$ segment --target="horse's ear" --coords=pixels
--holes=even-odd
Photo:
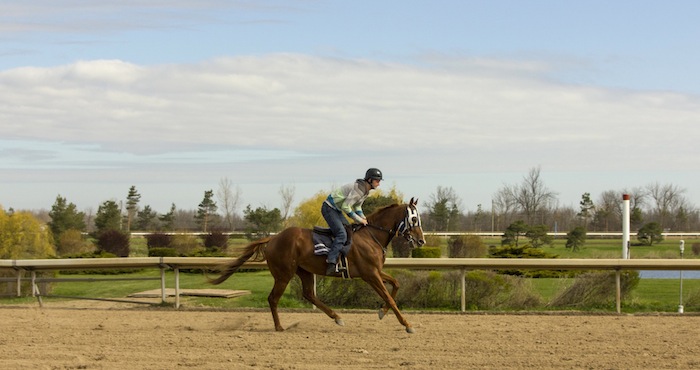
[[[414,198],[412,197],[409,204],[413,206],[416,206],[417,204],[418,198]]]

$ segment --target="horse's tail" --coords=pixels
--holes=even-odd
[[[265,247],[272,237],[268,237],[253,242],[247,245],[244,250],[243,254],[236,259],[230,262],[221,265],[219,268],[221,275],[214,279],[209,279],[209,283],[217,285],[223,282],[236,272],[244,263],[252,258],[252,261],[259,262],[266,260],[265,251]]]

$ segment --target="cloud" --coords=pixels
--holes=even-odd
[[[142,66],[118,60],[85,60],[62,66],[17,68],[0,71],[0,118],[3,123],[0,134],[5,140],[97,145],[99,150],[129,154],[157,162],[154,158],[180,152],[249,151],[253,150],[314,155],[338,155],[366,151],[416,158],[437,156],[482,157],[482,162],[464,161],[471,167],[514,160],[536,165],[545,160],[558,167],[595,165],[607,167],[617,160],[642,168],[651,164],[698,164],[693,156],[685,156],[693,145],[691,132],[700,117],[698,97],[665,92],[616,90],[564,84],[542,77],[542,66],[533,69],[532,64],[517,66],[497,60],[460,61],[446,68],[350,59],[319,58],[296,54],[276,54],[261,56],[226,57],[189,64]]]

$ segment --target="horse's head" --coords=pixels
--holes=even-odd
[[[425,244],[424,236],[421,224],[420,215],[417,209],[417,199],[411,198],[410,202],[407,204],[405,217],[403,221],[399,223],[398,229],[398,233],[408,240],[413,245],[417,244],[419,247]]]

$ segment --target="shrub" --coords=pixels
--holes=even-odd
[[[98,250],[114,254],[119,257],[128,257],[130,252],[130,235],[117,230],[108,230],[98,234],[97,243]]]
[[[658,243],[664,240],[662,233],[663,231],[661,225],[655,222],[650,222],[641,227],[638,231],[637,236],[637,240],[644,245],[652,246],[654,243]]]
[[[197,237],[190,235],[182,234],[173,235],[170,247],[174,248],[179,256],[189,256],[193,254],[202,249],[202,245]]]
[[[528,244],[518,246],[514,245],[504,245],[499,247],[493,246],[489,246],[489,256],[496,258],[556,258],[559,256],[548,253],[542,249],[533,247]],[[577,272],[561,270],[563,271],[551,270],[501,270],[500,273],[526,277],[549,277],[574,276]]]
[[[87,253],[91,252],[95,250],[94,244],[90,242],[83,236],[81,231],[74,229],[69,229],[60,234],[57,245],[57,251],[60,256],[64,256]]]
[[[426,242],[425,246],[434,247],[440,247],[442,244],[443,237],[436,235],[427,235],[425,236],[424,237]]]
[[[478,235],[459,235],[457,236],[452,236],[448,241],[448,257],[453,258],[476,258],[485,257],[488,251],[486,246]]]
[[[474,270],[468,272],[465,277],[466,293],[465,299],[467,307],[472,310],[482,310],[499,308],[504,309],[523,309],[532,308],[541,305],[540,297],[534,294],[528,280],[522,278],[499,274],[492,271]]]
[[[412,257],[415,258],[440,258],[441,256],[441,248],[437,247],[419,247],[421,248],[416,248],[412,250]]]
[[[691,247],[693,255],[697,256],[700,255],[700,243],[693,243]]]
[[[212,251],[221,251],[223,252],[227,250],[229,237],[221,232],[212,232],[204,236],[204,246],[207,250]]]
[[[553,299],[548,305],[550,307],[582,307],[580,306],[595,307],[606,306],[615,302],[616,296],[616,272],[594,272],[581,274],[577,276],[573,284]],[[621,274],[621,299],[628,295],[638,284],[640,279],[638,271],[623,271]]]
[[[145,236],[147,243],[147,247],[149,250],[153,248],[170,248],[172,243],[172,235],[163,233],[152,233]]]
[[[442,272],[438,271],[390,270],[389,273],[399,281],[400,287],[396,299],[397,305],[402,308],[411,308],[458,309],[461,304],[461,272],[455,271]],[[523,309],[535,307],[542,303],[524,279],[501,275],[488,271],[471,271],[466,275],[467,295],[467,306],[471,309],[490,309],[494,308],[515,309]],[[329,278],[320,278],[317,284],[317,292],[320,299],[331,306],[350,308],[361,308],[374,307],[384,304],[380,297],[364,282],[358,279],[348,280]],[[294,279],[291,285],[292,292],[298,299],[303,300],[299,280]]]
[[[411,251],[413,247],[405,238],[399,237],[394,237],[391,242],[392,253],[393,257],[398,258],[407,258],[411,256]]]

